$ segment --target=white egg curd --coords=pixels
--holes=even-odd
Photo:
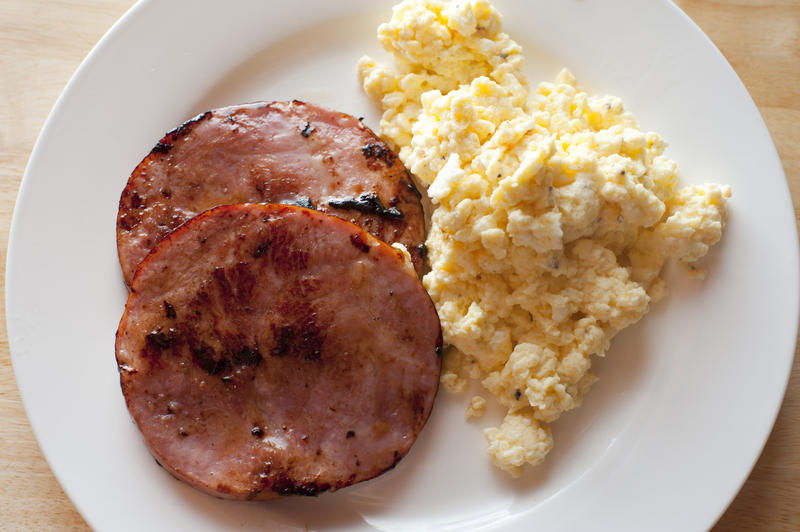
[[[664,155],[666,144],[657,133],[641,131],[618,97],[587,95],[567,69],[533,90],[522,73],[521,47],[501,31],[500,14],[485,0],[406,0],[394,7],[391,20],[378,28],[379,40],[395,59],[390,66],[363,56],[357,68],[365,91],[382,108],[381,133],[425,187],[433,206],[427,245],[430,271],[422,278],[441,319],[446,350],[441,382],[450,392],[464,391],[470,378],[480,378],[483,385],[508,411],[499,427],[485,429],[490,457],[497,466],[517,477],[523,465],[541,463],[554,444],[549,425],[565,411],[578,407],[596,378],[591,371],[592,356],[604,356],[615,333],[638,321],[667,290],[660,274],[666,260],[697,261],[721,238],[730,187],[713,184],[679,186],[677,164]],[[484,398],[471,399],[466,416],[478,416],[484,411]]]

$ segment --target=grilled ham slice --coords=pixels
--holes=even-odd
[[[410,253],[417,272],[421,273],[424,260],[424,217],[419,194],[409,173],[388,146],[358,120],[351,116],[299,101],[285,103],[259,103],[222,108],[206,112],[180,126],[162,138],[132,173],[120,199],[117,222],[118,252],[125,282],[129,285],[136,268],[152,248],[169,233],[194,216],[215,206],[248,203],[286,203],[312,208],[351,221],[386,243],[403,243]]]
[[[161,240],[137,269],[116,339],[116,354],[123,393],[129,410],[157,461],[176,477],[212,495],[232,499],[264,499],[290,494],[313,495],[367,480],[393,467],[409,450],[429,416],[438,386],[442,337],[436,310],[413,270],[398,251],[348,221],[297,206],[250,204],[217,207],[190,220]]]

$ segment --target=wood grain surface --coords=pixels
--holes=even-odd
[[[5,270],[5,256],[12,213],[20,181],[32,149],[46,117],[75,69],[107,29],[134,3],[129,0],[1,0],[0,5],[0,248],[3,252],[0,272]],[[749,90],[769,128],[786,171],[796,216],[800,210],[800,0],[681,0],[676,3],[707,33],[733,66]],[[0,302],[0,421],[0,530],[88,530],[88,526],[65,495],[42,456],[25,416],[12,370],[5,327],[4,297]],[[800,363],[796,357],[787,393],[775,426],[760,459],[737,497],[717,524],[714,531],[800,531]]]

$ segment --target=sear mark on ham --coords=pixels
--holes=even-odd
[[[173,130],[167,133],[155,146],[152,150],[152,152],[162,154],[168,153],[172,148],[175,142],[180,138],[185,136],[191,132],[197,124],[207,119],[211,116],[211,111],[207,111],[182,124]]]
[[[369,165],[375,165],[375,160],[383,162],[386,166],[391,167],[394,163],[396,159],[396,155],[384,143],[380,142],[378,143],[372,142],[362,147],[362,153],[367,160]]]
[[[299,101],[241,105],[207,111],[166,134],[132,172],[120,198],[117,222],[118,253],[125,281],[129,285],[138,265],[155,245],[172,231],[196,215],[219,205],[251,203],[281,203],[316,209],[351,221],[386,243],[400,242],[408,249],[418,274],[422,273],[423,261],[416,250],[424,238],[424,221],[420,195],[410,175],[394,153],[368,128],[351,116]]]
[[[441,333],[437,314],[425,290],[394,249],[350,223],[322,213],[295,206],[250,204],[217,207],[197,216],[163,239],[142,263],[132,281],[132,289],[117,333],[116,348],[121,387],[128,407],[154,457],[171,474],[197,488],[218,497],[243,500],[264,499],[287,495],[315,495],[366,480],[394,467],[409,450],[429,416],[439,382]],[[368,254],[353,242],[363,242]]]
[[[356,198],[332,199],[327,202],[329,206],[339,209],[351,209],[366,214],[374,214],[385,218],[394,219],[400,219],[404,216],[402,212],[393,206],[387,209],[379,197],[373,193],[364,193]]]
[[[285,326],[277,327],[273,325],[272,329],[275,340],[275,345],[271,352],[274,356],[283,357],[288,356],[301,357],[304,361],[317,360],[320,358],[321,348],[324,342],[324,337],[312,321],[296,326]]]
[[[165,316],[170,319],[174,319],[178,317],[174,308],[169,302],[165,300],[163,303],[165,312]]]
[[[316,209],[312,201],[308,197],[304,196],[296,196],[295,198],[287,199],[282,200],[280,203],[287,205],[293,205],[310,209]]]

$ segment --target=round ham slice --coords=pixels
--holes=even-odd
[[[233,499],[264,499],[290,494],[313,495],[369,479],[393,467],[409,450],[429,416],[438,386],[442,333],[433,304],[403,254],[347,221],[297,206],[251,204],[218,207],[197,216],[164,238],[142,263],[132,281],[130,295],[117,333],[116,352],[122,388],[129,410],[158,462],[176,477],[214,496]]]
[[[170,232],[197,214],[219,205],[250,203],[288,203],[315,209],[351,221],[385,242],[405,244],[417,270],[421,274],[424,261],[424,219],[420,196],[407,170],[386,144],[353,116],[298,101],[232,106],[208,111],[185,123],[162,138],[132,173],[120,199],[117,222],[118,253],[125,281],[128,285],[138,265],[155,245]]]

